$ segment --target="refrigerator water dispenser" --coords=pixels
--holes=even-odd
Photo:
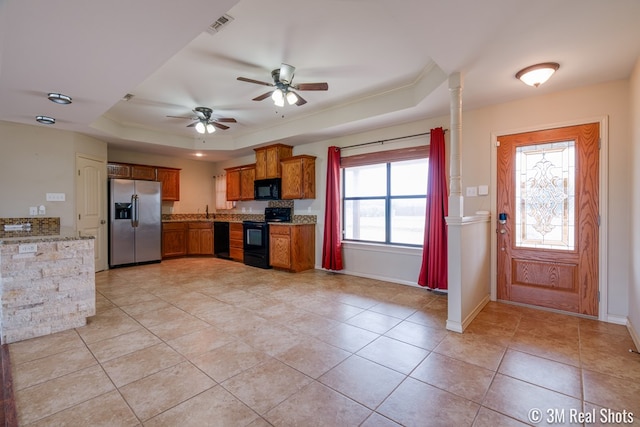
[[[115,203],[115,218],[113,219],[131,219],[132,217],[132,204],[130,203]]]

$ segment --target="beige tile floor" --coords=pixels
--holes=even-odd
[[[463,335],[445,330],[447,299],[422,289],[318,271],[295,274],[253,268],[225,260],[199,258],[164,261],[160,264],[116,269],[96,274],[97,314],[85,327],[10,345],[15,396],[20,426],[384,426],[512,426],[529,424],[528,415],[533,408],[541,408],[544,426],[549,409],[571,426],[570,414],[595,414],[599,425],[602,410],[633,412],[632,424],[640,425],[640,356],[627,351],[634,346],[626,327],[499,303],[489,303]]]

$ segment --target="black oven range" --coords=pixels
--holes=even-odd
[[[292,208],[269,207],[265,208],[265,221],[243,221],[243,236],[244,264],[265,269],[271,268],[269,260],[269,223],[274,222],[291,222],[292,214]]]

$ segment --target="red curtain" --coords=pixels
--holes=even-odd
[[[419,285],[435,289],[448,289],[447,252],[447,229],[445,219],[448,213],[448,199],[446,178],[444,132],[442,128],[431,129],[430,136],[430,141],[427,198],[425,225],[425,231],[422,262],[418,280]]]
[[[327,167],[326,192],[325,221],[322,263],[322,268],[333,270],[343,270],[340,219],[340,149],[334,146],[328,147],[328,163]]]

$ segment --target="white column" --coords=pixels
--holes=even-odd
[[[459,72],[449,75],[450,107],[450,189],[448,211],[449,217],[463,217],[463,202],[461,181],[462,169],[461,153],[462,121],[462,78]]]
[[[461,99],[462,83],[460,73],[454,73],[449,76],[450,106],[450,189],[447,221],[448,246],[448,316],[446,324],[447,329],[457,332],[463,332],[462,308],[462,229],[463,201],[461,189],[461,122],[462,104]]]

